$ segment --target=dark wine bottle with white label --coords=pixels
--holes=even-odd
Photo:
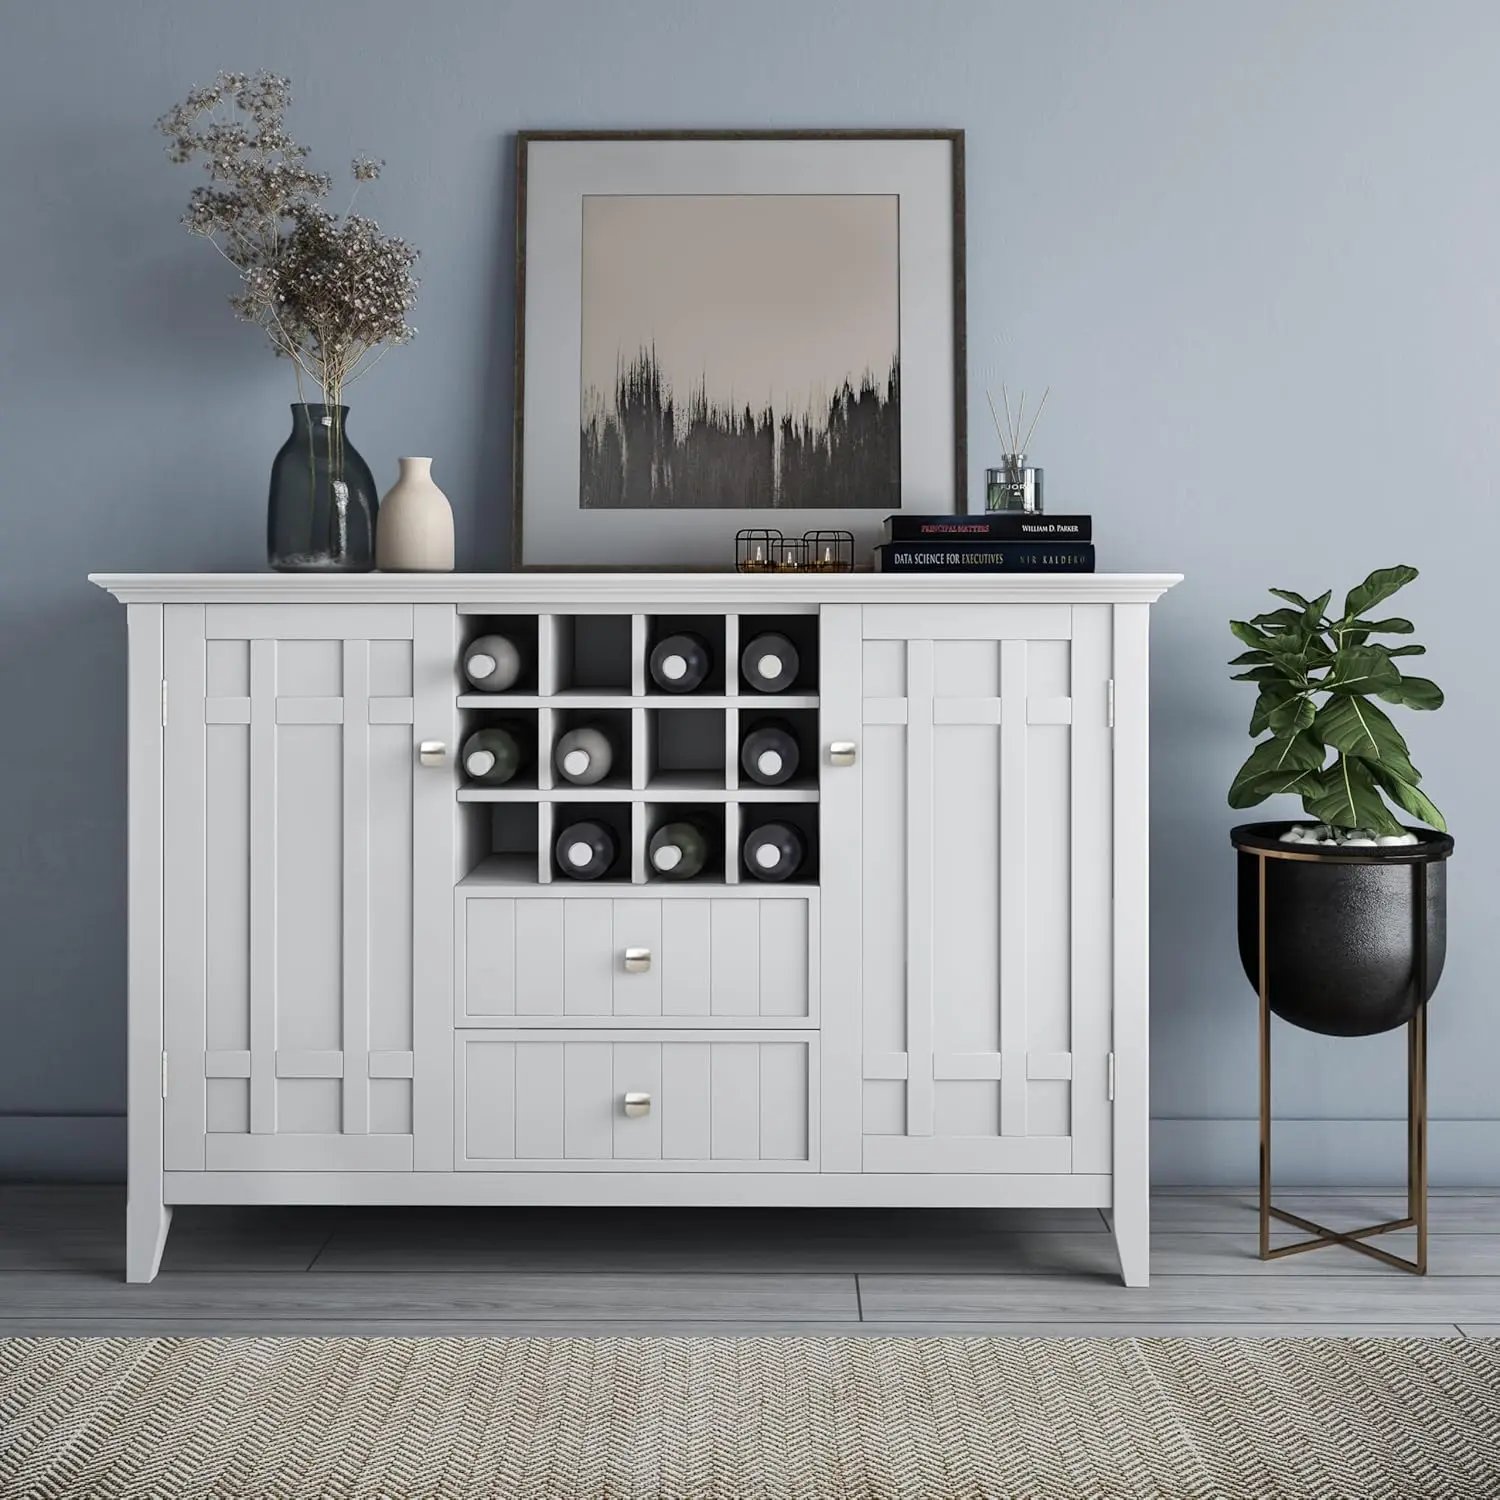
[[[463,665],[465,674],[473,686],[483,691],[502,691],[512,687],[519,677],[521,669],[521,655],[515,644],[509,638],[499,635],[486,635],[475,639],[465,651]]]
[[[791,727],[785,720],[768,718],[754,722],[744,735],[741,750],[741,765],[746,775],[756,783],[769,786],[782,785],[796,775],[800,758],[799,746]]]
[[[798,674],[800,658],[796,648],[790,640],[780,633],[768,632],[756,636],[747,643],[741,654],[741,669],[746,685],[765,693],[780,693],[791,687]]]
[[[803,837],[797,829],[787,824],[771,822],[752,829],[743,842],[744,870],[753,878],[766,881],[788,880],[797,873],[805,860],[806,849]]]
[[[663,825],[652,835],[649,845],[648,856],[654,872],[662,878],[674,880],[688,880],[700,874],[708,862],[713,846],[711,831],[701,819],[683,818]]]
[[[614,753],[610,740],[600,726],[589,724],[568,731],[559,738],[554,757],[557,771],[568,782],[580,785],[591,785],[602,781],[609,773],[613,764]]]
[[[470,781],[487,785],[499,785],[511,781],[525,759],[518,725],[490,725],[470,735],[463,744],[462,764]]]
[[[589,880],[600,878],[614,865],[618,854],[618,843],[612,830],[605,824],[592,820],[583,820],[568,825],[559,833],[555,846],[557,866],[562,874],[572,879]]]
[[[673,693],[686,693],[698,689],[707,678],[712,666],[712,658],[708,642],[695,633],[682,632],[663,637],[652,650],[649,663],[652,678],[662,690]]]

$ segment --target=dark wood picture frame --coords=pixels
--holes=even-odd
[[[954,503],[962,510],[967,490],[967,456],[965,140],[963,129],[922,128],[916,129],[873,129],[708,130],[522,131],[516,135],[516,250],[514,334],[511,570],[533,572],[697,572],[700,567],[590,564],[523,564],[523,495],[528,149],[535,142],[800,141],[942,141],[950,145],[953,228],[952,294],[954,329]],[[726,569],[732,561],[726,547]]]

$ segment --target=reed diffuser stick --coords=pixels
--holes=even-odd
[[[1022,451],[1029,446],[1030,440],[1047,398],[1050,393],[1050,386],[1044,390],[1043,397],[1037,407],[1030,427],[1027,431],[1022,446]]]
[[[1002,428],[993,400],[991,393],[987,388],[985,392],[996,433],[1003,445],[1007,442],[1006,434]]]

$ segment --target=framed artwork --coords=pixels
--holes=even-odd
[[[525,569],[723,569],[733,567],[734,536],[741,527],[771,527],[792,535],[823,527],[852,531],[861,567],[892,512],[961,512],[966,478],[965,418],[963,136],[961,131],[801,131],[797,132],[535,132],[518,136],[513,566]]]

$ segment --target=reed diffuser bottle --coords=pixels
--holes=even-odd
[[[1050,389],[1046,390],[1034,413],[1029,427],[1024,427],[1025,391],[1021,392],[1018,408],[1013,418],[1006,388],[1002,383],[1005,420],[1003,427],[990,391],[986,393],[994,424],[1003,448],[1000,465],[986,469],[985,510],[990,511],[1006,511],[1040,514],[1043,510],[1043,469],[1029,463],[1026,451]]]

